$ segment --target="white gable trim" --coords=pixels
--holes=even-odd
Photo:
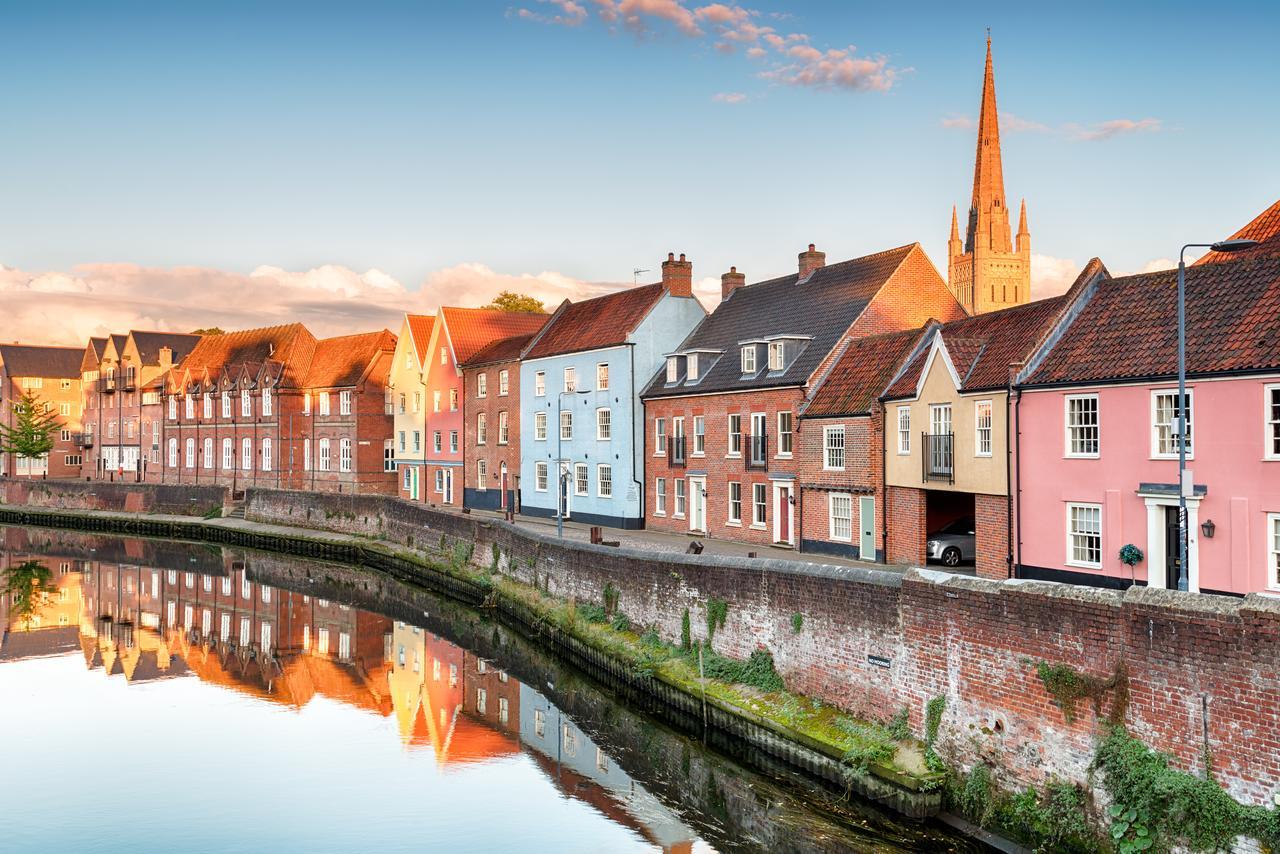
[[[920,397],[934,361],[940,354],[951,378],[954,386],[958,392],[961,388],[961,381],[949,354],[945,346],[941,332],[936,331],[930,346],[930,350],[917,382],[915,393],[916,398]]]

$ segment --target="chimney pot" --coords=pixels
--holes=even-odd
[[[721,275],[722,285],[722,301],[730,296],[733,291],[745,285],[745,274],[737,272],[736,266],[731,266],[730,271]]]
[[[672,296],[683,297],[692,297],[692,265],[682,253],[677,261],[674,253],[668,253],[668,259],[662,263],[662,282],[664,287]]]
[[[798,265],[799,279],[803,282],[812,272],[825,266],[825,253],[816,250],[815,244],[810,243],[807,251],[800,253],[798,257]]]

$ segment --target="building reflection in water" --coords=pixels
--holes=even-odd
[[[19,622],[11,612],[11,597],[0,597],[0,662],[81,652],[89,669],[133,683],[181,677],[194,678],[274,704],[300,709],[319,695],[382,717],[393,716],[407,751],[429,750],[443,772],[526,753],[564,796],[581,801],[666,852],[691,852],[695,833],[640,784],[629,776],[568,717],[537,691],[513,678],[501,667],[423,628],[356,608],[255,581],[244,554],[177,544],[65,532],[0,527],[4,540],[0,568],[6,569],[34,560],[49,568],[55,589],[42,597],[34,613]]]

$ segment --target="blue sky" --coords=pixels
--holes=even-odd
[[[803,245],[815,241],[834,260],[918,240],[942,268],[951,204],[967,204],[975,134],[961,125],[977,111],[986,26],[992,27],[1000,110],[1027,130],[1003,132],[1007,195],[1027,199],[1035,252],[1065,270],[1099,254],[1114,271],[1138,270],[1189,240],[1224,237],[1277,198],[1280,179],[1277,42],[1280,10],[1275,4],[1079,4],[1047,10],[1039,4],[757,3],[741,20],[814,48],[843,50],[870,69],[851,86],[803,85],[804,65],[744,39],[730,55],[716,48],[744,30],[697,11],[705,1],[683,2],[694,23],[682,32],[678,0],[581,0],[581,15],[569,1],[468,2],[423,4],[4,4],[6,128],[0,167],[0,259],[13,282],[55,272],[80,282],[138,266],[154,275],[130,286],[130,301],[167,290],[156,271],[181,266],[244,275],[264,267],[299,274],[321,268],[386,273],[424,305],[423,283],[446,299],[472,297],[488,272],[498,285],[548,273],[571,284],[630,281],[633,267],[655,267],[668,250],[688,252],[701,279],[736,265],[752,280],[788,271]],[[479,278],[461,290],[443,272],[461,268]],[[1120,120],[1141,128],[1096,138],[1104,123]],[[361,278],[341,295],[390,292]],[[111,321],[166,323],[159,304],[148,314]],[[631,5],[610,23],[599,14],[620,3]]]

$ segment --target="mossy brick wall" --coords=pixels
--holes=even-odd
[[[212,508],[221,508],[229,497],[227,489],[215,486],[90,482],[74,480],[33,480],[0,478],[0,503],[17,504],[65,509],[79,509],[186,515],[203,515]]]
[[[1206,722],[1215,778],[1243,802],[1269,804],[1280,787],[1280,599],[1257,594],[1239,599],[1135,588],[1123,592],[1039,582],[980,579],[916,569],[902,576],[883,571],[756,559],[656,554],[558,540],[497,521],[444,513],[393,498],[356,497],[250,490],[249,518],[345,531],[436,548],[443,533],[447,543],[474,542],[473,564],[488,567],[497,544],[500,571],[559,595],[600,603],[606,583],[619,589],[619,608],[639,625],[656,625],[666,640],[679,640],[682,613],[688,608],[695,637],[706,635],[706,602],[714,598],[728,603],[726,626],[715,634],[716,649],[743,658],[760,644],[769,647],[790,687],[864,714],[886,717],[906,705],[914,731],[923,732],[925,703],[939,695],[947,700],[938,747],[945,761],[965,769],[985,762],[1010,786],[1036,785],[1054,777],[1087,783],[1087,768],[1104,719],[1083,699],[1071,724],[1036,674],[1037,662],[1061,663],[1103,679],[1122,666],[1127,672],[1126,724],[1139,739],[1174,756],[1178,767],[1199,772],[1203,766]],[[796,612],[805,618],[798,634],[791,624]]]

